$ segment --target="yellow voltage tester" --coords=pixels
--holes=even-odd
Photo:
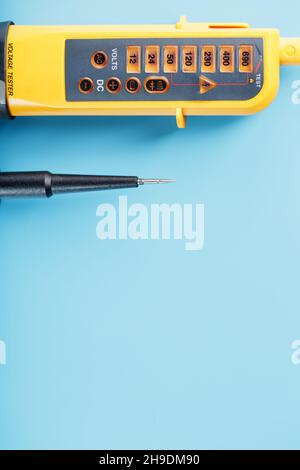
[[[16,26],[11,23],[0,23],[0,115],[4,117],[48,115],[175,115],[178,127],[185,128],[185,117],[191,115],[244,115],[256,113],[266,107],[275,98],[279,85],[280,65],[300,65],[300,38],[281,38],[277,29],[252,29],[246,24],[224,24],[188,23],[183,16],[176,25],[106,26]]]

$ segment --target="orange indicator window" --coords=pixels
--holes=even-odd
[[[220,71],[223,73],[233,73],[235,70],[235,46],[230,46],[232,45],[226,46],[225,45],[220,47]]]
[[[202,46],[201,57],[201,69],[203,73],[215,73],[216,71],[216,46],[212,45]]]
[[[178,46],[165,46],[164,49],[164,72],[167,73],[177,73],[178,69]]]
[[[252,73],[253,71],[254,55],[254,50],[252,45],[241,45],[239,51],[239,71],[242,73]]]
[[[145,61],[145,72],[148,73],[159,73],[160,67],[160,46],[156,45],[146,46]]]
[[[188,46],[183,46],[182,51],[182,71],[185,73],[196,73],[197,71],[197,46],[193,46],[193,45],[190,46],[186,45]]]
[[[127,49],[127,73],[140,73],[141,71],[141,47],[139,46],[128,46]]]

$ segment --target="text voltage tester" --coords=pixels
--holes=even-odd
[[[7,117],[42,115],[175,115],[178,127],[185,127],[185,117],[192,115],[244,115],[256,113],[270,104],[277,94],[280,74],[280,65],[300,65],[300,38],[281,38],[278,29],[254,29],[245,24],[188,23],[183,16],[176,25],[104,26],[18,26],[8,22],[0,24],[0,69],[1,117]]]

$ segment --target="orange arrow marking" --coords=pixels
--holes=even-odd
[[[210,79],[204,76],[200,76],[200,94],[202,95],[212,90],[218,86],[218,84]]]

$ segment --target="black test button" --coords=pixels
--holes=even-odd
[[[86,77],[85,77],[81,79],[78,84],[79,91],[84,94],[89,94],[93,92],[94,88],[94,83],[90,78]]]
[[[135,77],[130,77],[126,82],[125,89],[126,87],[127,92],[131,93],[132,94],[138,93],[141,89],[141,83],[139,79]]]
[[[115,77],[111,77],[113,78],[109,78],[106,82],[106,89],[109,93],[114,94],[115,94],[119,93],[122,87],[121,81],[117,78]]]
[[[169,90],[170,86],[168,79],[165,77],[149,77],[149,78],[145,80],[144,86],[146,91],[151,94],[161,94],[165,93]]]

